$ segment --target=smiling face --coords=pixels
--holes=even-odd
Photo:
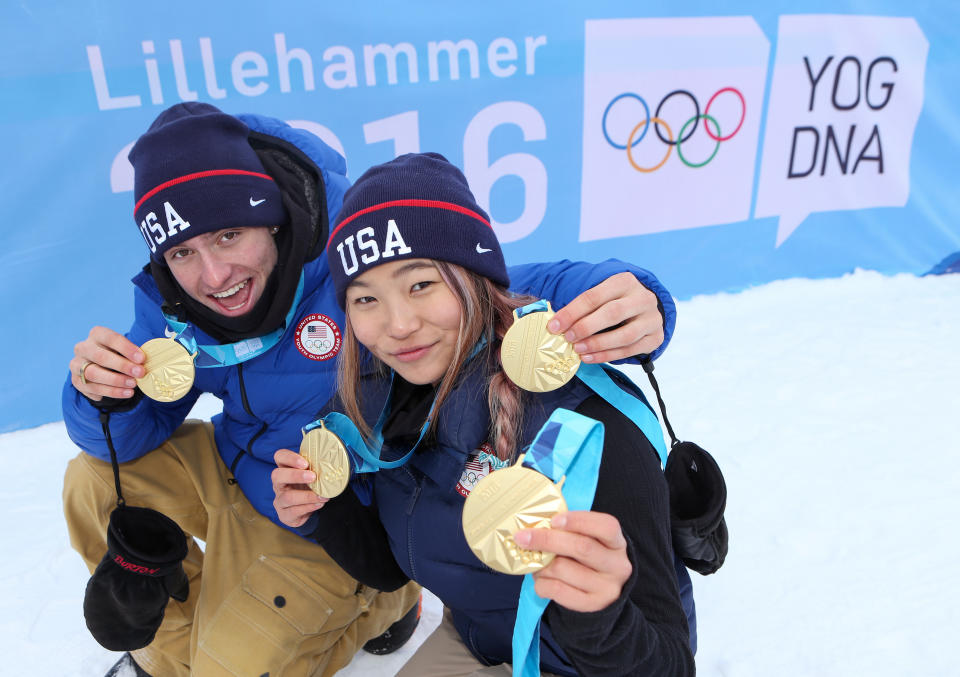
[[[263,294],[267,281],[277,262],[278,252],[269,227],[244,227],[224,229],[196,236],[164,252],[164,259],[178,283],[192,298],[218,313],[228,317],[239,317],[250,311]]]
[[[368,270],[354,280],[346,290],[346,312],[357,340],[410,384],[438,384],[451,364],[456,350],[462,316],[461,306],[433,263],[426,259],[409,259],[383,264]]]

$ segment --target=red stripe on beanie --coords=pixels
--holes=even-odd
[[[171,186],[194,180],[216,176],[237,175],[252,176],[274,181],[272,177],[267,174],[245,170],[235,169],[221,169],[219,170],[210,170],[199,172],[189,174],[169,180],[155,187],[143,195],[135,205],[134,212],[134,216],[141,205],[148,199],[159,192]]]
[[[360,210],[341,221],[332,232],[328,240],[328,246],[338,231],[357,217],[375,211],[391,207],[424,207],[440,209],[457,212],[473,218],[492,228],[491,224],[483,216],[472,210],[454,203],[436,200],[414,199],[403,199],[384,202]]]

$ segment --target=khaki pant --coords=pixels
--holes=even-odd
[[[513,673],[511,665],[505,663],[492,666],[485,666],[474,657],[464,644],[453,623],[450,611],[444,608],[442,621],[433,633],[426,639],[398,673],[396,677],[510,677]],[[557,677],[552,673],[542,672],[542,677]]]
[[[395,593],[382,593],[360,585],[331,560],[322,548],[278,526],[258,513],[230,479],[215,447],[212,424],[188,420],[165,444],[140,458],[120,465],[121,486],[127,505],[155,508],[177,522],[188,536],[189,553],[183,565],[191,583],[187,602],[168,601],[162,626],[150,646],[132,653],[140,666],[154,677],[197,675],[214,677],[227,676],[331,675],[349,663],[356,651],[369,639],[379,635],[417,603],[421,589],[412,582]],[[82,452],[68,464],[63,493],[64,508],[71,542],[92,572],[106,551],[105,534],[109,516],[117,501],[111,465]],[[192,537],[204,541],[203,552]]]

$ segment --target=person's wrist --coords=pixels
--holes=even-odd
[[[78,391],[90,404],[102,412],[111,413],[122,413],[130,410],[137,406],[143,396],[142,392],[139,388],[135,388],[133,396],[129,398],[113,398],[105,396],[98,400],[94,400],[82,392]]]

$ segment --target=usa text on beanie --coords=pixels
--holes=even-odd
[[[225,228],[280,225],[287,220],[279,188],[268,174],[248,141],[249,128],[239,120],[206,103],[190,102],[175,105],[161,113],[130,151],[129,158],[134,168],[135,220],[154,260],[162,262],[164,251],[197,235]]]
[[[445,261],[459,265],[505,286],[509,286],[509,278],[500,245],[485,212],[478,206],[462,172],[437,153],[403,155],[389,162],[373,167],[363,174],[345,194],[343,204],[327,245],[327,256],[339,304],[344,307],[346,288],[353,279],[375,266],[402,259],[421,258]]]

